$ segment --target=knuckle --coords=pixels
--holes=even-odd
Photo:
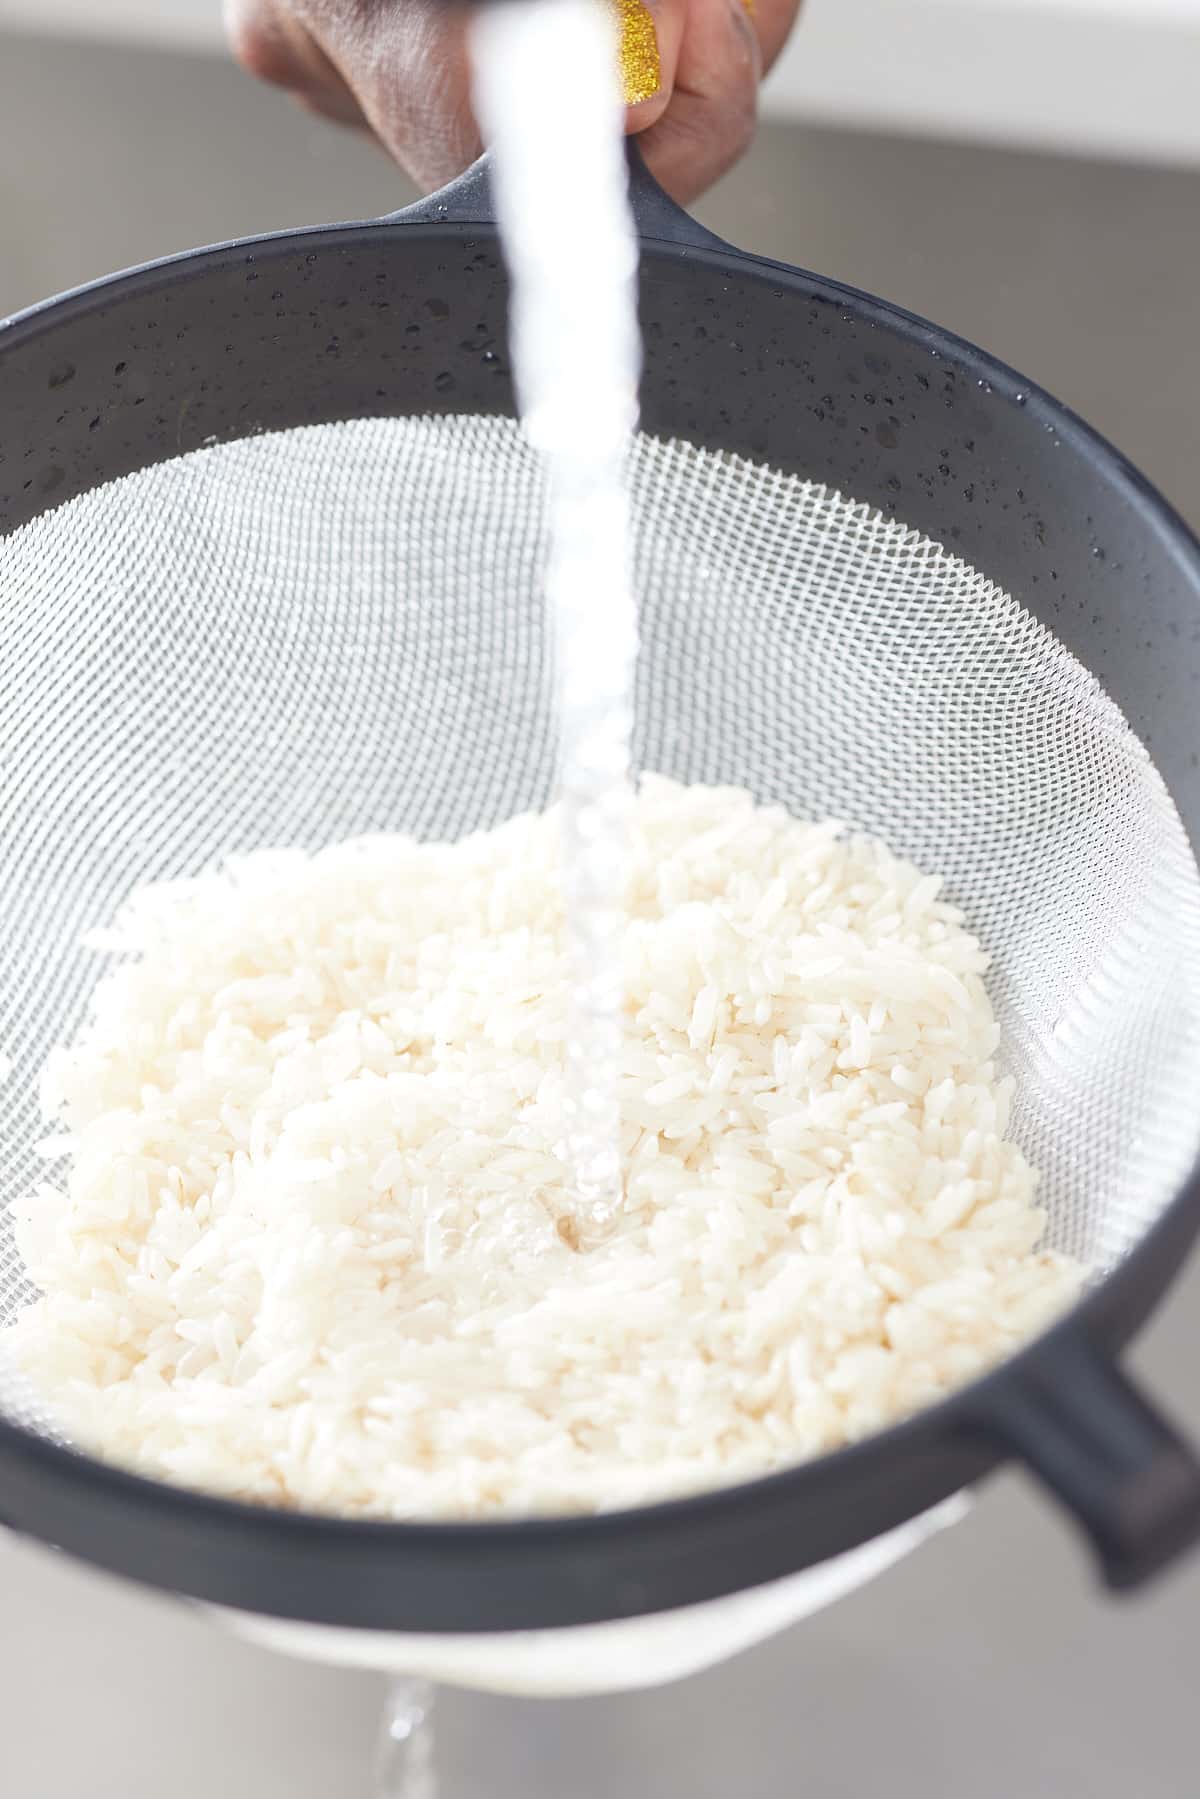
[[[279,26],[273,7],[261,0],[236,0],[235,4],[227,5],[225,15],[226,35],[234,58],[247,73],[269,84],[285,87],[296,86],[299,73],[294,54]]]

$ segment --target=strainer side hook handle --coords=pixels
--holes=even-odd
[[[1081,1526],[1097,1554],[1106,1583],[1115,1590],[1138,1586],[1200,1541],[1200,1460],[1111,1358],[1077,1333],[1070,1333],[996,1382],[982,1421],[986,1431],[1026,1463]]]
[[[728,244],[695,220],[664,191],[646,166],[636,137],[629,137],[626,144],[630,202],[637,230],[640,237],[692,249],[729,250]],[[381,223],[398,224],[421,223],[495,223],[495,210],[491,192],[489,155],[485,153],[467,170],[439,190],[384,218]]]

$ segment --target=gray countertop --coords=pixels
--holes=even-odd
[[[1200,1559],[1134,1601],[1102,1598],[1079,1546],[1029,1482],[1007,1475],[987,1489],[969,1520],[834,1609],[731,1664],[677,1687],[615,1699],[552,1705],[448,1695],[441,1714],[445,1799],[734,1799],[1130,1799],[1184,1799],[1200,1790],[1194,1700]],[[1115,439],[1194,518],[1200,518],[1200,333],[1194,328],[1200,275],[1200,176],[775,127],[703,211],[732,240],[878,290],[977,339],[1062,395]],[[24,1799],[366,1799],[379,1681],[290,1663],[234,1642],[185,1606],[126,1588],[45,1552],[0,1540],[0,1791]],[[403,202],[405,185],[373,151],[301,117],[214,60],[0,39],[0,313],[116,265],[247,230],[382,211]],[[1182,1421],[1200,1435],[1200,1266],[1195,1267],[1149,1335],[1136,1360]]]
[[[1200,1788],[1200,1747],[1193,1709],[1200,1610],[1200,1558],[1134,1600],[1106,1598],[1063,1521],[1027,1480],[1008,1474],[991,1483],[965,1521],[841,1604],[724,1666],[676,1686],[612,1698],[568,1702],[514,1701],[461,1693],[444,1695],[439,1717],[443,1799],[865,1799],[1191,1799]],[[130,1589],[38,1549],[0,1545],[0,1720],[4,1789],[16,1799],[201,1799],[366,1799],[381,1681],[286,1661],[235,1641],[181,1604]],[[1200,1434],[1200,1396],[1195,1381],[1200,1265],[1195,1266],[1147,1339],[1137,1364],[1181,1420]]]

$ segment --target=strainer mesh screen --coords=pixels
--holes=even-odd
[[[29,1295],[4,1219],[9,1201],[47,1173],[38,1156],[37,1074],[50,1049],[78,1024],[101,963],[77,945],[140,882],[194,872],[224,853],[289,842],[312,847],[370,829],[454,837],[550,799],[556,742],[539,589],[542,504],[537,468],[510,420],[465,417],[366,421],[292,431],[207,449],[92,491],[0,542],[0,1046],[13,1068],[0,1093],[0,1325]],[[993,990],[1019,1092],[1015,1132],[1042,1177],[1053,1242],[1102,1269],[1121,1257],[1166,1204],[1197,1149],[1200,1081],[1200,880],[1174,807],[1145,751],[1090,675],[1006,593],[929,540],[825,489],[733,458],[642,437],[633,459],[643,640],[637,690],[637,761],[685,780],[737,783],[805,818],[835,814],[937,872],[994,954]],[[0,1391],[13,1416],[43,1425],[17,1382]]]

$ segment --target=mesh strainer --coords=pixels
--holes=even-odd
[[[635,476],[643,643],[637,705],[638,762],[685,779],[739,783],[801,815],[837,814],[940,871],[996,956],[995,994],[1019,1091],[1017,1135],[1043,1173],[1054,1241],[1089,1258],[1100,1275],[1076,1312],[999,1370],[939,1406],[846,1451],[752,1484],[623,1514],[557,1521],[422,1526],[351,1522],[246,1506],[124,1474],[60,1444],[12,1375],[0,1389],[0,1516],[16,1527],[122,1573],[227,1607],[330,1627],[437,1635],[593,1625],[705,1602],[814,1567],[918,1516],[1015,1453],[1030,1463],[1084,1523],[1112,1584],[1138,1582],[1200,1529],[1200,1471],[1117,1371],[1113,1359],[1164,1290],[1199,1222],[1194,1168],[1200,1141],[1200,880],[1187,839],[1200,829],[1196,699],[1200,668],[1200,547],[1133,469],[1060,406],[978,351],[891,307],[807,274],[739,254],[699,230],[635,167],[647,363]],[[15,1066],[1,1093],[0,1211],[37,1176],[35,1071],[78,1020],[96,969],[75,944],[136,882],[194,871],[223,852],[390,828],[451,837],[549,799],[556,752],[538,588],[542,491],[511,415],[502,272],[481,169],[400,219],[292,233],[187,255],[100,283],[10,320],[0,333],[0,1044]],[[27,1297],[10,1238],[0,1233],[0,1322]]]

